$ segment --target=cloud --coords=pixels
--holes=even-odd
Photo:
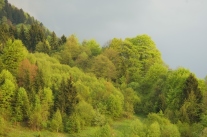
[[[59,36],[63,34],[67,35],[76,34],[80,40],[95,38],[102,46],[109,40],[115,37],[119,38],[134,37],[139,34],[143,34],[144,33],[150,35],[155,42],[157,46],[162,53],[164,61],[173,68],[180,66],[188,67],[200,77],[204,77],[207,73],[207,63],[204,62],[207,57],[205,53],[207,50],[207,41],[205,40],[207,35],[207,0],[172,0],[174,1],[166,0],[132,0],[128,1],[122,0],[112,0],[114,1],[107,0],[103,1],[91,0],[84,1],[78,0],[33,0],[35,1],[27,0],[8,0],[13,4],[23,9],[39,20],[50,29],[55,31]]]

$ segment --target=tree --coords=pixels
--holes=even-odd
[[[29,41],[28,41],[30,37],[29,36],[26,30],[25,29],[24,25],[21,25],[19,34],[19,38],[22,42],[27,48],[28,50],[29,48]]]
[[[78,57],[81,52],[81,50],[77,37],[75,35],[71,35],[67,40],[67,41],[64,45],[63,49],[60,54],[60,62],[64,64],[71,65],[69,66],[73,66],[75,65],[74,63],[75,61]]]
[[[138,119],[137,119],[133,121],[130,125],[131,134],[135,136],[136,135],[138,135],[140,137],[145,137],[147,132],[145,130],[145,126],[147,126]]]
[[[181,119],[182,121],[191,123],[198,122],[200,121],[200,117],[202,113],[202,100],[203,96],[201,92],[201,91],[198,86],[198,82],[194,75],[192,74],[190,74],[186,80],[185,83],[182,94],[181,93],[181,97],[183,104],[182,102],[181,113]]]
[[[124,107],[125,115],[126,117],[130,117],[134,114],[135,110],[135,106],[140,103],[141,100],[140,99],[136,93],[132,88],[124,88],[123,90],[122,88],[122,93],[124,97]]]
[[[33,110],[31,111],[31,115],[29,117],[29,123],[30,127],[34,130],[39,130],[41,127],[42,121],[41,110],[41,106],[40,99],[38,95],[35,95],[34,99],[35,97],[35,100],[33,106]]]
[[[170,125],[165,125],[163,129],[162,128],[161,136],[164,137],[180,137],[181,136],[177,126],[173,124],[168,124]]]
[[[149,127],[148,132],[148,136],[151,137],[160,137],[161,135],[160,126],[158,122],[156,122],[152,123]]]
[[[85,53],[87,52],[81,52],[83,53],[79,54],[79,56],[78,56],[76,61],[75,62],[77,66],[83,70],[87,70],[89,66],[89,56]]]
[[[173,112],[180,109],[184,100],[183,101],[182,97],[183,99],[182,94],[184,86],[186,80],[190,74],[190,71],[184,68],[178,68],[178,69],[173,71],[169,71],[167,77],[165,81],[165,86],[163,88],[163,92],[166,97],[166,101],[167,107],[168,109],[173,110]],[[175,114],[174,115],[173,113],[172,118],[175,118]],[[171,117],[170,119],[172,120]]]
[[[139,57],[140,57],[137,47],[133,45],[130,41],[126,40],[122,42],[120,46],[119,44],[117,48],[120,58],[121,62],[118,66],[118,70],[119,74],[121,74],[119,78],[120,78],[120,83],[124,83],[128,84],[132,82],[136,82],[141,80],[140,79],[141,73],[140,75],[141,70],[140,67],[141,65],[139,61]]]
[[[2,70],[2,72],[0,74],[0,115],[2,115],[6,117],[7,118],[11,118],[12,112],[13,107],[12,109],[12,107],[14,102],[14,98],[16,89],[16,83],[15,79],[12,74],[8,71],[6,70]]]
[[[92,72],[98,77],[102,77],[108,79],[106,80],[111,80],[116,78],[116,69],[114,65],[107,57],[102,55],[98,55],[98,56],[94,58],[91,68],[91,72]]]
[[[90,41],[86,41],[84,42],[84,46],[85,46],[89,49],[90,49],[91,52],[91,56],[96,56],[100,54],[101,53],[101,49],[99,44],[94,40],[88,40]]]
[[[91,126],[92,121],[95,116],[95,113],[91,105],[85,102],[86,101],[83,101],[79,102],[75,108],[75,113],[79,116],[80,120],[80,124],[82,127],[87,126]]]
[[[62,114],[65,113],[68,115],[72,115],[73,111],[74,112],[76,104],[77,105],[79,101],[78,94],[74,85],[73,84],[72,79],[71,77],[67,79],[66,82],[63,80],[62,79],[60,90],[58,96],[57,104],[58,103],[59,105],[58,106]]]
[[[65,126],[65,131],[69,133],[75,133],[79,132],[81,128],[80,125],[79,117],[75,114],[71,114],[73,115],[70,115],[67,119]]]
[[[15,100],[14,115],[13,113],[15,121],[20,122],[24,121],[25,123],[28,119],[30,114],[30,105],[29,100],[27,94],[27,93],[24,88],[19,88],[16,94]]]
[[[17,28],[15,26],[11,25],[9,28],[9,33],[11,38],[12,37],[14,39],[18,39],[18,35]]]
[[[56,130],[56,132],[62,131],[63,125],[62,121],[62,117],[59,109],[57,109],[57,110],[53,116],[52,119],[51,124],[51,128],[54,130]]]
[[[107,100],[106,99],[107,108],[107,112],[111,117],[115,119],[115,118],[119,118],[121,115],[123,110],[122,107],[122,103],[120,98],[119,97],[115,97],[115,96],[111,94],[111,96],[110,94]]]
[[[67,37],[66,39],[65,35],[62,35],[59,41],[59,45],[63,45],[64,44],[67,42]]]
[[[54,104],[53,97],[54,99],[52,91],[50,88],[45,88],[42,90],[38,91],[38,94],[40,98],[41,108],[41,119],[42,117],[41,125],[43,128],[47,128],[48,126],[48,122],[49,116],[50,118],[52,114],[50,113]]]
[[[46,40],[47,41],[44,40],[43,42],[41,41],[40,40],[36,46],[35,51],[40,52],[46,53],[49,54],[51,49],[51,47],[48,41]]]
[[[49,41],[50,45],[52,50],[57,50],[59,45],[58,44],[58,39],[54,31],[53,31],[51,35],[51,37]]]
[[[38,67],[34,64],[31,63],[28,59],[24,59],[20,64],[18,69],[17,82],[19,87],[24,87],[25,90],[30,94],[27,94],[33,96],[30,92],[32,91],[32,87],[34,86],[35,79],[37,75],[37,73]]]
[[[29,30],[29,39],[30,43],[29,44],[29,48],[28,50],[32,52],[34,52],[37,44],[39,44],[37,43],[44,40],[44,38],[45,38],[43,29],[39,24],[35,23],[36,24],[32,24]]]
[[[37,71],[34,81],[33,91],[34,89],[36,93],[37,93],[42,90],[44,89],[45,85],[45,83],[43,75],[43,70],[39,68],[38,67]]]
[[[9,38],[13,38],[10,36],[8,25],[4,23],[2,24],[0,24],[0,41],[2,44],[1,45],[6,43],[7,42]],[[2,19],[3,21],[3,18]]]
[[[5,69],[9,70],[12,74],[16,76],[18,69],[19,66],[21,61],[26,57],[28,53],[26,49],[23,45],[21,41],[20,40],[16,40],[12,41],[13,40],[8,40],[5,47],[4,47],[2,55],[0,56],[4,65]]]
[[[80,53],[80,46],[78,40],[78,39],[75,35],[71,35],[67,40],[67,41],[65,45],[65,50],[69,52],[70,53],[73,60],[76,60],[78,56]]]
[[[133,38],[126,39],[131,42],[131,43],[137,47],[140,57],[139,55],[139,61],[140,61],[142,65],[141,68],[143,69],[141,69],[143,73],[141,74],[145,74],[147,72],[151,65],[153,65],[155,63],[159,64],[163,64],[163,62],[161,58],[161,54],[160,53],[156,47],[155,43],[153,41],[149,36],[144,34],[145,35],[140,35],[134,38]]]
[[[105,124],[107,125],[102,126],[95,134],[96,137],[109,137],[113,136],[112,133],[111,128],[109,124]]]

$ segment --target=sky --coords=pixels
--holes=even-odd
[[[137,35],[146,34],[150,36],[155,43],[162,55],[162,57],[165,62],[170,68],[175,69],[179,67],[185,67],[195,74],[200,78],[207,76],[207,4],[207,0],[127,0],[129,1],[123,0],[68,0],[7,0],[12,4],[24,10],[41,22],[48,28],[59,36],[63,35],[68,36],[75,34],[81,43],[85,39],[95,39],[102,47],[110,40],[114,38],[120,38],[124,39],[128,37],[136,37]]]

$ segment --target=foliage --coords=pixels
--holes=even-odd
[[[19,64],[22,60],[26,58],[27,54],[28,54],[26,49],[23,45],[21,41],[19,40],[11,41],[13,40],[8,40],[2,52],[2,54],[0,54],[1,59],[3,64],[4,64],[4,68],[8,70],[13,74],[16,76],[17,72],[17,67],[18,69]]]
[[[94,40],[84,40],[81,44],[75,35],[72,35],[67,38],[63,35],[60,39],[55,32],[51,32],[40,23],[22,10],[10,5],[7,0],[4,1],[0,0],[0,104],[0,135],[6,135],[5,129],[7,122],[19,127],[24,126],[24,128],[28,127],[34,131],[49,130],[56,132],[66,132],[73,136],[88,128],[94,129],[88,136],[138,136],[142,137],[149,136],[173,137],[186,136],[205,136],[207,123],[207,84],[205,80],[199,79],[187,69],[183,68],[178,68],[174,70],[167,67],[162,60],[161,55],[154,42],[148,35],[140,35],[122,40],[115,38],[110,41],[106,47],[102,47]],[[114,126],[114,122],[120,120],[122,122],[123,118],[134,119],[129,123],[125,123]],[[140,119],[134,118],[135,115],[143,116]]]
[[[51,123],[51,126],[52,130],[57,132],[62,131],[63,128],[62,117],[59,109],[58,109],[53,116]]]

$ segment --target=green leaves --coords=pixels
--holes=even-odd
[[[52,118],[51,125],[52,130],[57,132],[62,131],[63,127],[62,118],[59,108],[55,113]]]
[[[111,80],[116,78],[116,69],[114,65],[107,57],[102,55],[99,55],[93,59],[92,67],[91,68],[91,72],[95,74],[98,78],[103,77],[101,78],[106,78],[107,80]]]
[[[11,41],[13,40],[8,40],[5,47],[4,46],[3,52],[0,56],[2,60],[2,62],[4,65],[5,69],[9,70],[12,74],[16,76],[17,72],[17,68],[19,67],[19,63],[25,58],[26,58],[26,57],[28,53],[26,49],[23,45],[21,41],[19,40]]]
[[[14,100],[15,93],[16,87],[16,83],[15,79],[9,71],[5,70],[3,70],[0,74],[0,113],[1,115],[5,115],[5,117],[10,117],[12,114],[12,104]]]

